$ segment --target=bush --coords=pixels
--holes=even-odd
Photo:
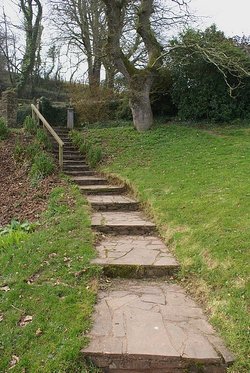
[[[24,104],[26,105],[21,105],[18,107],[17,116],[17,126],[19,127],[23,126],[24,121],[27,116],[31,116],[32,112],[31,111],[30,103],[29,105]]]
[[[37,132],[37,125],[35,121],[31,116],[27,116],[24,121],[23,126],[25,131],[31,135],[35,135]]]
[[[9,135],[10,130],[9,129],[6,124],[3,118],[0,118],[0,140],[2,140],[6,139]]]
[[[48,176],[54,172],[55,166],[52,157],[43,152],[39,152],[34,158],[29,175],[30,175],[31,180],[36,182],[37,181],[42,179],[47,176]]]
[[[40,100],[40,110],[45,119],[47,120],[52,127],[58,125],[62,126],[65,125],[66,127],[67,119],[67,107],[65,106],[52,106],[50,100],[45,97],[41,97]]]
[[[178,108],[178,114],[181,119],[221,121],[230,121],[236,118],[246,119],[250,117],[250,108],[249,104],[250,96],[250,77],[238,77],[239,72],[236,66],[243,66],[245,71],[249,71],[250,67],[250,60],[248,55],[238,46],[231,39],[227,39],[224,34],[213,25],[204,31],[188,30],[177,39],[172,40],[172,45],[180,48],[173,48],[171,55],[171,70],[173,78],[173,85],[172,94],[173,100]],[[203,50],[207,51],[212,50],[218,56],[225,56],[223,61],[225,65],[221,67],[221,62],[218,60],[219,69],[216,64],[211,62],[204,54]],[[236,88],[229,92],[227,83]],[[230,62],[225,62],[230,58]],[[228,79],[226,84],[225,77]],[[223,71],[224,75],[220,72]]]
[[[91,89],[87,86],[80,84],[70,85],[70,94],[75,111],[78,125],[84,125],[104,121],[111,119],[115,119],[115,115],[118,102],[115,97],[113,91],[107,88],[101,87],[91,88]]]
[[[36,139],[40,146],[44,149],[50,150],[52,149],[52,145],[50,140],[47,134],[43,129],[39,128],[38,127],[36,134]]]
[[[101,148],[97,145],[89,141],[86,137],[84,138],[82,133],[74,130],[70,132],[70,135],[74,145],[78,147],[79,151],[85,156],[88,163],[91,167],[95,168],[100,161],[101,161],[102,157],[102,152]]]

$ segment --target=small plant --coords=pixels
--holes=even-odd
[[[14,158],[16,161],[20,161],[24,159],[22,158],[25,158],[26,149],[25,149],[24,145],[23,145],[19,142],[18,141],[15,145],[14,152],[13,151]]]
[[[2,118],[0,118],[0,140],[2,140],[6,139],[9,135],[10,130],[9,129],[6,124],[5,120]]]
[[[24,121],[24,122],[23,126],[25,131],[31,135],[35,135],[37,132],[37,125],[35,121],[31,116],[27,116]]]
[[[43,152],[39,152],[35,157],[33,163],[31,167],[30,174],[32,181],[36,181],[40,180],[49,175],[53,173],[55,167],[53,161],[53,160],[50,156]]]
[[[17,231],[30,232],[34,230],[35,226],[35,224],[32,224],[27,221],[25,221],[22,223],[15,219],[12,219],[10,224],[7,225],[1,228],[0,226],[0,236],[2,236],[14,232],[12,231]]]
[[[52,146],[50,141],[47,135],[44,131],[43,129],[38,128],[36,134],[36,139],[40,146],[41,144],[42,148],[49,150],[51,150]]]

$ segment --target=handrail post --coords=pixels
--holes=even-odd
[[[61,145],[59,145],[59,166],[62,171],[63,168],[63,146]]]

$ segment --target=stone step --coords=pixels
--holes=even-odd
[[[146,277],[155,277],[173,275],[179,269],[179,265],[162,240],[154,236],[128,236],[115,236],[107,237],[98,244],[96,248],[99,257],[91,261],[94,264],[98,264],[103,266],[104,273],[108,276],[115,277],[141,278]]]
[[[64,154],[63,156],[63,160],[66,161],[83,161],[84,158],[83,155],[79,154]]]
[[[139,202],[135,200],[126,196],[120,195],[100,195],[92,196],[94,195],[90,195],[86,197],[93,209],[94,209],[98,211],[114,211],[118,210],[120,211],[124,210],[129,211],[134,211],[138,210],[139,206]]]
[[[88,171],[64,171],[65,174],[69,176],[92,176],[96,175],[96,172],[91,170],[86,170]]]
[[[113,194],[119,194],[123,193],[125,188],[123,186],[109,185],[90,185],[88,186],[79,186],[79,188],[83,193],[90,194],[104,194],[108,195]]]
[[[108,182],[106,178],[103,178],[99,176],[74,176],[76,177],[72,177],[72,181],[79,185],[107,185]]]
[[[92,215],[92,227],[97,230],[101,232],[109,234],[130,235],[137,235],[152,234],[156,233],[156,228],[155,224],[146,219],[141,212],[136,212],[132,211],[128,212],[120,212],[116,211],[114,212],[97,212]]]
[[[66,155],[64,156],[63,157],[63,161],[66,163],[70,163],[79,164],[79,165],[83,163],[86,164],[85,162],[85,158],[81,155],[77,155],[69,156],[71,155]]]
[[[77,151],[77,148],[71,145],[64,145],[63,150],[65,152],[73,152]],[[56,144],[52,144],[52,149],[53,151],[57,151],[58,153],[58,145]]]
[[[75,171],[80,172],[85,171],[89,171],[89,166],[85,164],[82,161],[82,164],[76,164],[68,163],[68,164],[64,162],[63,165],[63,171]]]
[[[219,373],[226,372],[227,367],[231,365],[234,359],[214,330],[208,322],[201,309],[187,294],[180,286],[164,282],[121,280],[114,280],[107,290],[99,291],[98,300],[93,318],[93,326],[87,337],[91,338],[89,346],[81,351],[83,358],[88,358],[105,372],[116,373],[160,373],[175,373],[194,372]]]
[[[84,159],[85,160],[83,156],[82,159],[64,159],[64,163],[66,164],[79,165],[79,166],[85,164],[86,166],[86,163],[84,163]]]

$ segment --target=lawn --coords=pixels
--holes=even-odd
[[[99,167],[101,171],[117,175],[128,183],[156,223],[162,236],[168,244],[181,264],[179,280],[203,306],[211,321],[235,355],[237,360],[230,372],[250,372],[250,366],[247,357],[249,350],[249,319],[247,311],[247,281],[249,274],[250,220],[250,130],[248,126],[226,126],[209,129],[173,124],[157,126],[144,134],[138,134],[132,127],[90,128],[83,132],[88,149],[102,149],[103,160]],[[72,135],[76,142],[79,137],[76,133]]]
[[[90,260],[94,254],[88,207],[84,199],[80,194],[77,188],[65,185],[54,189],[50,197],[47,210],[42,217],[40,224],[34,232],[29,233],[24,231],[14,230],[5,235],[0,235],[0,371],[4,372],[12,368],[11,372],[32,372],[36,373],[57,372],[95,372],[92,368],[84,366],[80,361],[79,356],[80,349],[88,342],[84,335],[90,326],[91,315],[95,301],[99,271],[96,267],[90,266]]]

